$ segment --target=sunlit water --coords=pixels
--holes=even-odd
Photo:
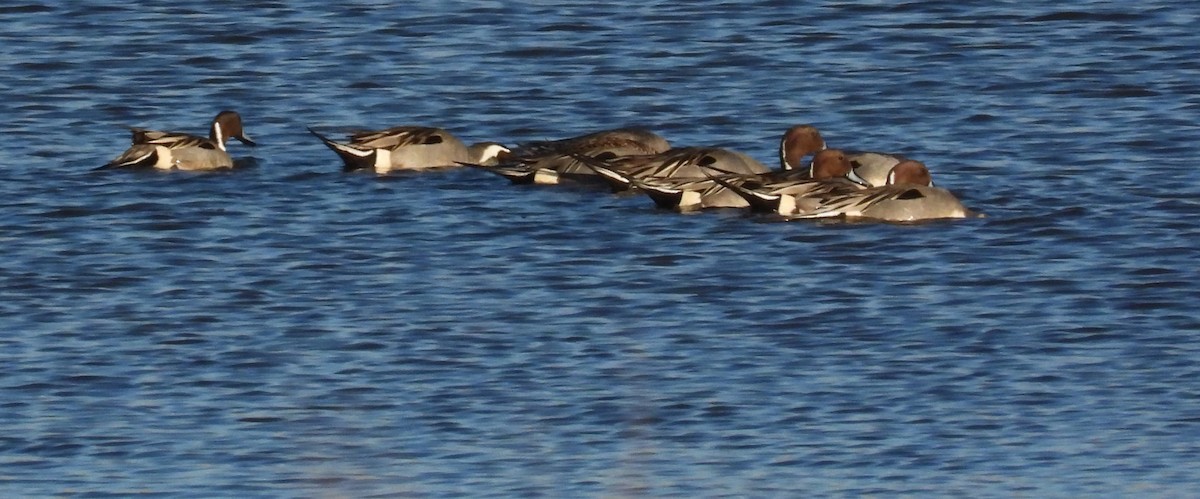
[[[161,494],[175,496],[892,496],[1190,496],[1200,479],[1200,170],[1195,165],[1200,117],[1199,11],[1183,2],[1109,3],[847,2],[800,8],[784,2],[435,3],[389,7],[388,2],[251,2],[196,5],[47,1],[0,6],[0,319],[0,490],[5,496]],[[779,133],[796,122],[817,124],[831,146],[901,152],[929,163],[936,179],[988,218],[913,226],[780,222],[729,210],[685,216],[658,210],[646,199],[582,187],[516,187],[484,172],[463,170],[378,177],[341,173],[337,158],[304,130],[421,124],[448,127],[468,141],[556,138],[624,124],[651,127],[678,145],[721,144],[774,163]],[[244,170],[216,174],[92,172],[124,149],[129,125],[205,133],[208,119],[224,107],[239,110],[259,147],[230,146]]]

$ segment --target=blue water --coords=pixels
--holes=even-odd
[[[316,496],[320,497],[959,496],[979,497],[1192,496],[1200,480],[1200,177],[1199,11],[1186,2],[1150,1],[1133,8],[1109,2],[843,2],[800,8],[784,2],[427,3],[276,1],[204,4],[23,0],[0,7],[0,466],[0,496]],[[655,209],[649,199],[581,187],[519,187],[477,170],[379,176],[342,173],[336,159],[304,127],[365,128],[417,124],[447,127],[468,141],[549,139],[623,125],[649,126],[678,145],[721,145],[774,164],[779,133],[796,123],[815,123],[831,146],[901,152],[926,162],[942,185],[988,218],[918,225],[779,222],[729,210],[682,215]],[[90,171],[125,149],[128,125],[205,133],[208,119],[224,107],[239,110],[259,147],[230,146],[243,170],[213,174]]]

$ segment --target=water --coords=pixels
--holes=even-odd
[[[0,7],[0,204],[0,426],[0,490],[7,496],[796,496],[1190,496],[1200,480],[1200,299],[1200,172],[1193,165],[1200,112],[1199,12],[1184,2],[1148,2],[1134,10],[1108,3],[845,2],[799,8],[778,2],[439,3],[432,5],[255,1],[218,5],[24,1]],[[730,146],[773,164],[779,133],[796,122],[817,124],[831,146],[898,151],[926,161],[937,179],[988,218],[913,226],[777,222],[727,210],[687,216],[656,210],[646,198],[614,196],[586,187],[521,188],[473,169],[377,177],[341,174],[337,158],[304,130],[422,124],[445,126],[470,141],[556,138],[624,124],[649,126],[675,143]],[[239,110],[259,147],[230,146],[246,169],[219,174],[92,172],[124,149],[127,125],[205,132],[207,120],[223,107]]]

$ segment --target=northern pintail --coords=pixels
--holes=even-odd
[[[344,164],[343,171],[371,170],[380,175],[399,170],[420,170],[458,166],[463,163],[484,164],[494,164],[511,150],[496,142],[481,142],[468,146],[449,132],[440,128],[417,126],[398,126],[381,130],[357,132],[350,135],[347,143],[336,142],[309,128],[308,130],[341,158]]]
[[[843,149],[853,168],[851,177],[869,187],[875,187],[889,185],[887,177],[894,167],[910,159],[900,154],[873,151],[851,150]]]
[[[727,203],[727,207],[750,207],[753,211],[791,213],[796,200],[812,196],[848,193],[866,188],[861,182],[850,180],[852,166],[843,151],[835,149],[824,149],[815,154],[809,168],[809,174],[803,176],[774,174],[754,175],[727,175],[713,176],[708,179],[719,187],[723,196],[737,196],[740,201]]]
[[[886,185],[886,177],[893,167],[908,158],[898,154],[870,151],[851,150],[841,149],[852,164],[853,171],[849,176],[869,187]],[[805,171],[809,170],[801,162],[805,151],[814,151],[813,147],[819,143],[819,149],[825,149],[825,143],[815,128],[810,125],[796,125],[785,132],[780,151],[781,163],[781,170],[786,171],[796,170]]]
[[[815,126],[806,124],[792,126],[784,132],[780,140],[780,149],[779,153],[780,163],[780,171],[811,171],[811,165],[803,165],[803,158],[822,150],[826,149],[826,143]]]
[[[779,171],[766,171],[756,160],[742,161],[755,167],[744,170],[730,169],[725,165],[714,163],[703,166],[702,177],[694,178],[676,176],[672,178],[653,175],[638,177],[632,181],[660,207],[682,211],[690,211],[708,208],[747,208],[747,200],[721,183],[708,178],[718,173],[727,182],[749,182],[759,185],[777,182],[791,182],[801,179],[819,178],[823,179],[846,176],[849,167],[847,162],[845,172],[832,156],[825,159],[824,171],[817,173],[816,155],[825,150],[826,145],[817,128],[811,125],[803,124],[790,127],[782,134],[779,144]],[[804,165],[803,158],[814,155],[809,164]]]
[[[868,188],[852,192],[800,197],[792,197],[794,204],[788,214],[782,205],[779,211],[786,217],[796,219],[811,219],[837,217],[852,219],[865,219],[895,222],[912,222],[928,220],[977,216],[965,207],[953,194],[944,189],[932,186],[932,177],[927,167],[922,162],[906,159],[891,168],[885,178],[886,185]]]
[[[557,184],[566,179],[581,180],[595,177],[595,172],[583,164],[576,156],[610,159],[632,155],[654,154],[668,150],[670,146],[666,139],[648,130],[637,128],[619,128],[599,131],[564,139],[529,142],[520,144],[505,160],[494,166],[486,169],[507,178],[516,184]]]
[[[191,170],[211,170],[231,168],[235,165],[226,150],[226,141],[232,137],[249,146],[256,145],[244,132],[240,114],[227,110],[219,113],[212,121],[208,138],[181,133],[167,132],[137,128],[132,129],[131,145],[127,150],[99,169],[118,168],[145,168]]]

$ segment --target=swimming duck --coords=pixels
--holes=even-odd
[[[803,176],[789,175],[785,172],[776,172],[760,175],[727,175],[711,176],[707,179],[716,186],[713,190],[720,189],[721,197],[737,196],[740,201],[727,201],[725,207],[748,207],[755,211],[791,213],[795,199],[813,196],[853,192],[866,188],[861,183],[850,179],[851,165],[844,153],[836,149],[825,149],[816,153],[809,169],[811,173]],[[703,204],[712,202],[702,197],[696,200]]]
[[[233,111],[226,110],[220,112],[212,121],[208,138],[181,133],[160,131],[137,128],[132,129],[131,146],[123,153],[98,169],[123,168],[143,168],[193,170],[211,170],[233,168],[233,161],[226,150],[226,142],[232,137],[249,146],[257,145],[244,133],[241,116]]]
[[[866,219],[895,222],[906,222],[975,216],[955,196],[945,189],[934,187],[929,169],[922,162],[905,159],[890,169],[885,179],[886,185],[849,192],[812,196],[790,196],[791,202],[784,201],[779,207],[779,213],[789,218],[804,219],[838,217],[854,219]]]
[[[769,171],[753,160],[754,168],[738,171],[721,164],[711,163],[703,166],[702,177],[665,178],[653,175],[639,177],[632,182],[660,207],[682,211],[690,211],[708,208],[743,208],[748,206],[746,199],[709,176],[719,173],[726,182],[750,182],[758,186],[778,182],[789,182],[814,178],[826,179],[845,176],[848,172],[849,163],[843,172],[833,156],[825,158],[822,171],[817,171],[817,155],[827,147],[816,126],[803,124],[793,126],[786,130],[780,138],[779,154],[780,168],[775,171]],[[814,160],[804,167],[802,159],[813,154]]]
[[[343,171],[372,170],[379,175],[399,170],[420,170],[458,166],[463,163],[494,164],[511,150],[496,142],[481,142],[468,146],[449,132],[440,128],[417,126],[398,126],[381,130],[357,132],[350,135],[347,143],[336,142],[310,128],[308,130],[341,158],[344,164]]]
[[[502,176],[517,184],[557,184],[564,180],[587,180],[595,177],[595,172],[583,164],[576,156],[593,157],[608,160],[625,156],[651,154],[666,151],[671,147],[666,139],[648,130],[637,128],[618,128],[599,131],[564,139],[522,143],[504,161],[485,169]]]
[[[908,158],[898,154],[869,151],[843,150],[852,165],[852,172],[849,177],[869,187],[886,185],[886,177],[892,168]],[[796,125],[785,132],[780,149],[781,171],[808,170],[801,162],[806,150],[810,154],[816,150],[825,149],[825,143],[815,128],[810,125]],[[813,149],[818,143],[820,148]]]

